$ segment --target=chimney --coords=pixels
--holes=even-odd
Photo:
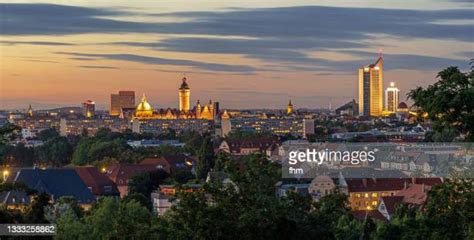
[[[416,184],[416,177],[412,177],[411,180],[412,184]]]
[[[404,190],[408,189],[407,188],[407,181],[404,181]]]

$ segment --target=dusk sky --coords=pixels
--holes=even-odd
[[[198,98],[203,102],[212,99],[220,102],[222,108],[285,108],[290,98],[296,108],[327,108],[331,101],[334,108],[357,97],[357,68],[375,61],[381,48],[384,56],[385,86],[393,81],[401,90],[401,100],[405,100],[407,91],[418,86],[426,86],[434,82],[436,73],[448,66],[458,66],[464,70],[468,69],[469,59],[474,57],[474,4],[471,0],[345,1],[98,1],[73,1],[9,1],[0,5],[0,109],[25,108],[30,104],[36,109],[63,106],[78,106],[87,99],[95,100],[99,109],[108,109],[111,94],[121,90],[134,90],[138,101],[144,92],[154,108],[178,107],[178,89],[184,72],[190,81],[192,106]]]

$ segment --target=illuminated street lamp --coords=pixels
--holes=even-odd
[[[4,170],[3,173],[3,181],[5,182],[7,179],[9,175],[9,171],[8,170]]]

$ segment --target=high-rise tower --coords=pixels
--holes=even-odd
[[[377,61],[373,64],[368,65],[359,69],[359,115],[364,116],[379,116],[382,114],[383,106],[383,59],[381,55]]]
[[[189,112],[190,108],[190,90],[189,86],[186,81],[186,77],[183,77],[181,87],[180,85],[179,92],[179,111]]]
[[[385,90],[385,110],[393,113],[397,111],[399,102],[399,89],[396,87],[395,86],[393,82],[391,82],[389,87]]]

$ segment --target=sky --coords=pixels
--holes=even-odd
[[[470,58],[474,58],[474,4],[472,0],[356,1],[284,1],[67,1],[10,1],[0,4],[0,109],[26,109],[30,103],[35,110],[64,106],[78,106],[87,99],[95,101],[98,109],[108,109],[111,94],[121,90],[134,90],[138,101],[143,93],[155,108],[178,107],[177,88],[185,75],[191,88],[191,102],[219,101],[223,108],[285,108],[290,98],[295,108],[335,108],[357,97],[357,69],[374,62],[381,51],[384,58],[384,83],[387,87],[392,81],[401,91],[401,99],[405,100],[407,91],[418,86],[425,87],[435,82],[437,72],[449,66],[457,66],[467,72]]]

